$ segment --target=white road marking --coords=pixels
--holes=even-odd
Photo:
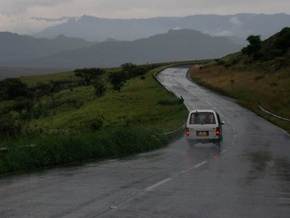
[[[151,186],[150,186],[145,189],[147,191],[151,191],[157,187],[162,185],[170,181],[171,179],[172,181],[172,178],[168,178],[166,179],[165,179]],[[198,168],[207,163],[207,161],[204,161],[196,165],[192,168],[190,169],[196,168]],[[184,173],[190,170],[189,168],[189,170],[185,171],[181,171],[181,173]]]
[[[226,153],[227,150],[225,149],[219,154],[223,154]]]
[[[197,168],[207,163],[207,161],[204,161],[194,166],[194,168]]]
[[[200,163],[187,169],[188,170],[183,170],[179,173],[185,173],[192,170],[197,168],[207,163],[207,161],[204,161]]]
[[[172,179],[173,178],[168,178],[166,179],[165,179],[151,186],[146,188],[145,190],[148,191],[150,191],[159,186],[164,184]]]

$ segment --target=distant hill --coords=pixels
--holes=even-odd
[[[225,37],[215,37],[193,30],[172,30],[164,34],[159,34],[148,38],[131,41],[119,41],[109,40],[89,47],[56,53],[47,57],[33,60],[19,60],[16,62],[0,62],[0,66],[41,68],[70,68],[72,69],[86,67],[115,67],[128,62],[138,64],[179,61],[218,58],[230,53],[235,52],[241,49],[240,45],[235,44]]]
[[[9,61],[22,60],[27,59],[25,60],[33,59],[41,57],[45,57],[61,51],[65,51],[70,50],[82,48],[90,46],[94,44],[83,39],[71,38],[60,35],[53,39],[39,38],[37,39],[33,37],[25,35],[20,35],[12,33],[6,32],[0,32],[0,62]]]
[[[47,28],[33,36],[38,37],[54,38],[61,34],[70,37],[82,38],[91,41],[104,41],[109,38],[113,38],[120,41],[121,40],[130,41],[142,38],[146,38],[158,34],[165,33],[173,29],[194,29],[213,36],[225,36],[232,37],[236,40],[241,38],[240,42],[244,43],[248,35],[260,35],[264,39],[269,37],[284,27],[289,25],[290,21],[290,15],[286,14],[238,14],[234,15],[197,15],[182,17],[159,17],[147,19],[106,19],[89,16],[84,16],[77,18],[73,18],[65,23],[55,26]]]

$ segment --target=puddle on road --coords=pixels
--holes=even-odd
[[[280,158],[275,161],[275,169],[278,176],[283,180],[290,183],[290,162],[289,164],[290,158],[288,161],[286,157],[283,158]],[[289,189],[290,191],[290,186]]]
[[[288,196],[283,198],[286,199],[288,199],[288,202],[290,202],[290,158],[283,157],[275,160],[274,171],[275,169],[275,174],[278,178],[280,181],[280,187],[283,192],[284,193]],[[290,205],[290,203],[287,204]]]
[[[250,183],[262,176],[265,171],[266,171],[267,167],[272,165],[272,158],[271,154],[267,151],[257,151],[247,154],[248,160],[250,160],[251,167],[248,173],[248,175],[246,179],[246,183]]]
[[[249,159],[251,163],[251,167],[248,174],[247,179],[246,178],[247,183],[250,183],[264,176],[268,175],[276,177],[279,181],[281,185],[280,189],[281,188],[283,192],[289,193],[290,191],[290,158],[288,157],[273,158],[272,154],[270,152],[266,151],[257,151],[249,154],[248,155],[248,159]]]
[[[260,151],[258,152],[254,152],[249,155],[249,158],[252,164],[252,170],[251,168],[250,173],[257,173],[265,171],[265,170],[269,164],[269,163],[272,159],[271,154],[269,152],[265,151]]]
[[[131,155],[118,158],[118,160],[123,161],[135,160],[142,159],[156,159],[160,158],[165,155],[167,155],[163,152],[153,152],[155,151],[147,153]]]

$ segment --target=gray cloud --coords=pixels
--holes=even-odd
[[[265,13],[269,14],[280,13],[290,13],[290,2],[283,0],[241,0],[154,0],[68,0],[0,0],[0,31],[24,32],[33,31],[39,31],[40,29],[56,23],[65,21],[64,17],[78,17],[84,15],[88,15],[105,18],[145,18],[165,16],[169,17],[174,16],[184,17],[185,16],[199,14],[225,14],[248,13]],[[231,22],[237,25],[239,24],[238,20],[232,20]]]
[[[49,18],[35,17],[30,18],[37,21],[53,22],[62,22],[67,21],[72,18],[77,18],[75,17],[69,17],[53,18]]]
[[[37,6],[49,7],[53,7],[61,3],[61,2],[68,1],[66,0],[22,0],[1,0],[0,5],[0,13],[7,15],[18,15],[26,12],[29,8]]]
[[[233,17],[228,21],[231,23],[237,26],[243,25],[242,24],[242,23],[237,17]]]

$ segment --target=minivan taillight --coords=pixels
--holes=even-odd
[[[218,126],[216,129],[216,134],[217,136],[220,135],[220,128]]]
[[[186,128],[186,134],[188,137],[189,133],[189,128]]]

